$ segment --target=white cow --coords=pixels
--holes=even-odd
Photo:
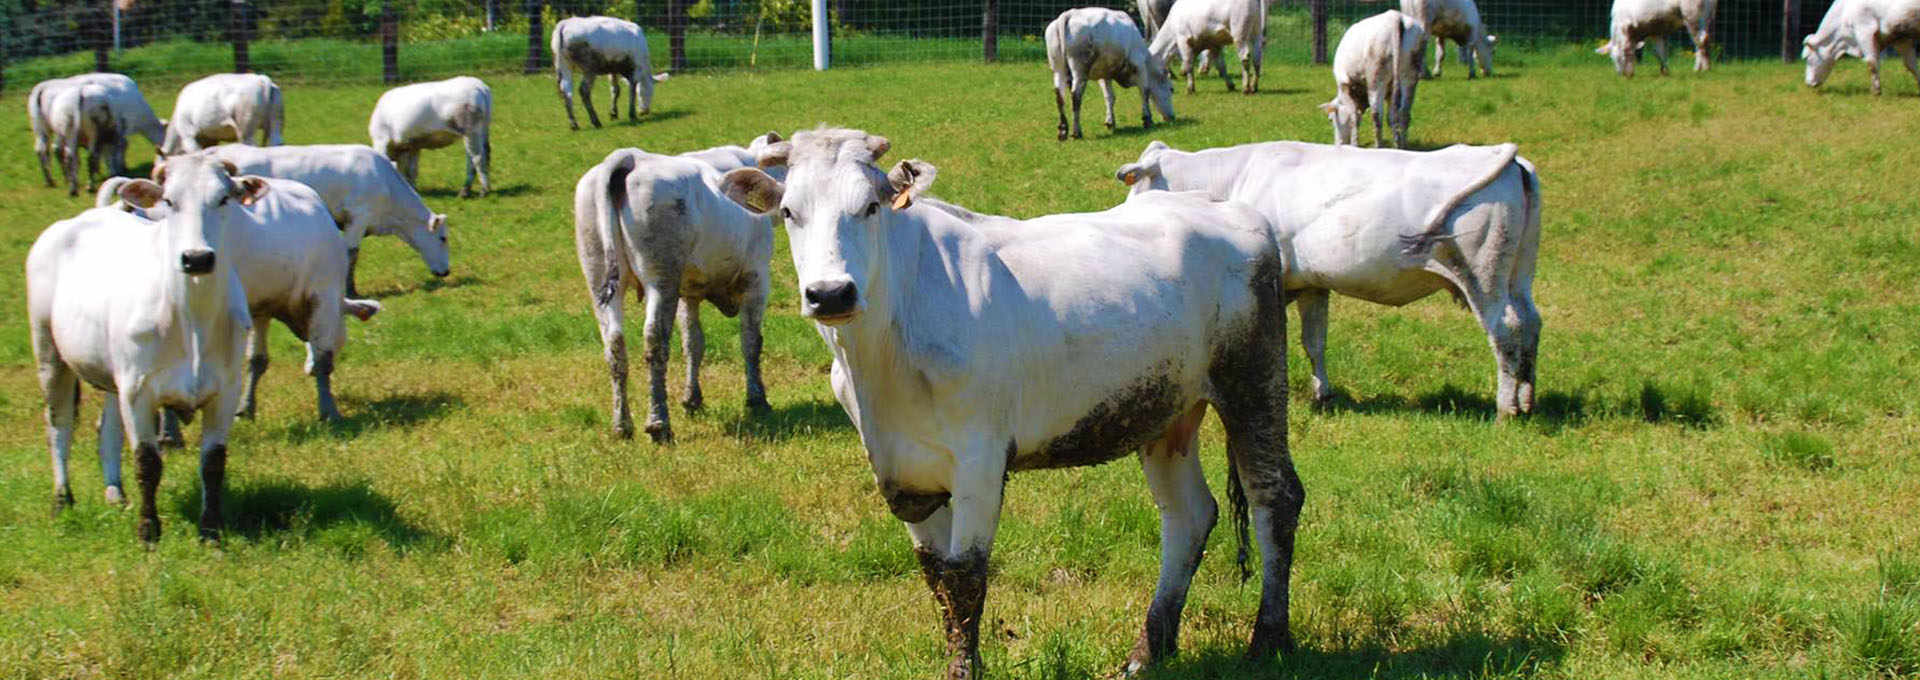
[[[572,98],[572,76],[577,72],[581,77],[579,92],[592,126],[602,126],[591,101],[591,87],[596,75],[608,75],[612,100],[609,117],[618,119],[618,105],[621,89],[621,79],[625,79],[629,102],[628,119],[637,123],[638,115],[650,112],[654,83],[668,79],[668,73],[652,74],[646,39],[641,28],[636,23],[605,16],[567,18],[556,23],[552,32],[551,45],[560,95],[566,108],[571,128],[578,131]]]
[[[698,375],[705,347],[698,306],[708,301],[730,318],[739,315],[741,352],[746,378],[746,404],[750,410],[769,410],[760,374],[761,327],[770,286],[769,266],[773,250],[772,220],[741,208],[720,193],[721,172],[714,166],[687,156],[664,156],[630,148],[614,151],[579,179],[575,197],[576,247],[600,329],[613,387],[613,426],[618,437],[631,437],[632,425],[626,394],[627,363],[623,327],[623,301],[626,291],[636,288],[645,307],[645,356],[650,378],[650,412],[645,429],[655,442],[672,441],[665,380],[672,323],[677,307],[687,365],[687,393],[682,402],[689,413],[704,406]]]
[[[1059,118],[1058,139],[1066,140],[1069,132],[1064,99],[1071,93],[1073,116],[1071,133],[1076,138],[1081,138],[1080,111],[1084,91],[1088,80],[1099,80],[1106,104],[1105,124],[1110,131],[1115,127],[1113,86],[1139,87],[1142,99],[1142,121],[1144,129],[1153,126],[1150,105],[1157,107],[1166,121],[1173,121],[1172,86],[1164,62],[1153,55],[1132,20],[1123,12],[1104,8],[1089,7],[1066,10],[1046,27],[1045,36],[1048,59],[1053,75],[1053,86]]]
[[[1184,153],[1156,140],[1143,151],[1137,162],[1124,165],[1115,174],[1136,195],[1151,190],[1201,190],[1216,198],[1246,202],[1271,220],[1288,263],[1286,288],[1300,303],[1301,341],[1313,366],[1315,399],[1324,402],[1333,396],[1324,361],[1329,290],[1391,307],[1403,305],[1445,289],[1477,317],[1493,348],[1498,370],[1498,409],[1502,414],[1531,413],[1540,319],[1531,296],[1540,229],[1539,183],[1532,166],[1509,144],[1492,147],[1455,146],[1423,153],[1277,141]]]
[[[228,251],[235,258],[254,324],[248,338],[249,378],[238,416],[251,419],[256,413],[257,385],[270,363],[267,335],[272,321],[277,319],[307,345],[308,355],[305,371],[315,379],[319,418],[330,421],[341,419],[330,385],[331,371],[347,336],[343,315],[347,313],[365,322],[381,309],[379,302],[344,298],[344,280],[349,262],[340,242],[339,231],[320,196],[309,187],[296,181],[268,178],[269,193],[251,205],[228,227],[231,233]],[[138,196],[151,195],[137,190],[129,191],[123,186],[144,181],[113,178],[114,192],[110,195],[104,185],[96,199],[98,206],[121,209],[149,220],[162,220],[171,210],[163,205],[138,205],[121,198],[123,192]],[[155,171],[164,178],[164,164]]]
[[[283,144],[284,106],[280,88],[266,75],[229,73],[208,76],[183,87],[174,105],[173,113],[166,126],[166,135],[160,149],[161,155],[170,156],[195,152],[223,142],[245,141],[257,133],[264,147]]]
[[[44,97],[50,100],[51,91],[81,85],[93,85],[102,89],[112,123],[108,134],[104,135],[102,141],[110,175],[119,175],[126,172],[125,156],[128,137],[135,133],[144,136],[157,148],[161,146],[165,134],[164,121],[158,119],[133,80],[125,75],[113,73],[88,73],[61,79],[50,80],[37,84],[29,98],[29,111],[35,131],[42,130],[45,124],[35,112],[42,109],[38,103]],[[42,167],[50,186],[53,180],[46,172],[44,157]]]
[[[1409,16],[1393,9],[1353,24],[1339,41],[1332,69],[1337,88],[1334,99],[1320,106],[1332,122],[1335,144],[1356,145],[1360,113],[1371,110],[1375,132],[1374,144],[1376,148],[1383,144],[1382,117],[1388,118],[1393,131],[1395,148],[1406,147],[1412,107],[1420,75],[1415,56],[1426,38],[1423,28]]]
[[[1269,339],[1285,330],[1281,262],[1264,220],[1248,208],[1191,194],[1142,196],[1108,211],[1015,221],[920,204],[936,170],[920,160],[903,161],[888,175],[874,164],[889,142],[857,130],[802,131],[762,156],[762,164],[789,166],[784,186],[753,167],[726,175],[727,195],[756,210],[783,214],[803,297],[802,316],[812,320],[833,356],[831,386],[860,435],[880,492],[894,515],[906,523],[925,577],[944,616],[951,679],[979,673],[978,645],[991,551],[1008,472],[1099,464],[1137,451],[1162,519],[1161,576],[1130,664],[1136,669],[1174,654],[1183,601],[1218,512],[1198,462],[1197,433],[1210,403],[1227,431],[1231,499],[1244,553],[1248,501],[1263,558],[1264,582],[1250,653],[1261,659],[1289,646],[1288,585],[1295,530],[1304,492],[1288,455],[1285,353]]]
[[[357,145],[309,145],[258,147],[241,144],[212,147],[210,154],[236,164],[244,172],[297,181],[312,187],[324,200],[341,230],[349,256],[347,297],[359,297],[353,275],[362,240],[368,235],[394,235],[415,250],[434,277],[446,277],[450,272],[449,227],[446,214],[433,213],[394,166],[370,147]]]
[[[784,139],[776,132],[770,131],[751,140],[746,147],[735,145],[726,145],[682,153],[681,157],[700,161],[708,164],[723,173],[743,167],[752,167],[756,165],[759,152],[771,144]],[[784,168],[767,168],[768,173],[775,173],[776,179],[784,177]]]
[[[1226,45],[1236,46],[1241,66],[1245,94],[1257,93],[1264,47],[1266,0],[1181,0],[1172,6],[1163,24],[1153,37],[1149,49],[1152,55],[1169,65],[1176,53],[1181,60],[1189,94],[1195,92],[1194,69],[1196,56],[1210,52],[1229,91],[1234,89],[1223,50]],[[1205,62],[1203,58],[1200,68],[1204,72]]]
[[[373,147],[398,167],[410,185],[416,185],[420,151],[441,148],[463,139],[466,153],[466,182],[459,194],[462,198],[469,196],[477,173],[483,196],[490,191],[490,146],[489,131],[493,106],[490,87],[477,78],[463,76],[441,81],[408,85],[389,90],[380,97],[370,118],[369,131]]]
[[[80,191],[78,172],[81,150],[85,149],[89,156],[87,189],[92,190],[99,181],[102,157],[112,145],[110,138],[117,135],[106,89],[97,84],[49,81],[38,84],[29,94],[28,113],[34,136],[35,150],[48,187],[56,186],[52,176],[48,171],[49,154],[58,163],[69,186],[69,196],[77,196]]]
[[[1802,56],[1806,63],[1805,82],[1810,87],[1818,87],[1825,81],[1837,61],[1845,55],[1863,58],[1870,67],[1872,94],[1881,94],[1880,55],[1890,47],[1899,53],[1910,73],[1920,82],[1920,64],[1916,64],[1916,39],[1920,39],[1920,0],[1838,0],[1829,9],[1816,32],[1804,39]]]
[[[269,189],[263,177],[235,177],[232,169],[205,157],[176,160],[163,186],[141,181],[126,186],[130,202],[145,204],[160,200],[173,207],[170,215],[155,224],[112,209],[95,209],[55,224],[40,235],[28,254],[26,267],[31,335],[46,409],[57,509],[73,502],[66,474],[82,381],[117,396],[103,414],[103,432],[121,432],[121,417],[132,432],[141,495],[136,536],[147,543],[159,540],[160,524],[155,502],[162,471],[158,445],[160,409],[189,417],[198,410],[205,419],[201,432],[202,536],[217,539],[221,527],[228,434],[240,399],[243,350],[251,322],[235,259],[228,249],[235,236],[229,226],[243,218],[244,205],[261,199]],[[100,446],[110,502],[118,497],[120,443],[103,436]]]
[[[1476,60],[1483,75],[1491,76],[1491,62],[1497,38],[1487,32],[1474,0],[1400,0],[1400,12],[1414,19],[1433,40],[1432,76],[1437,78],[1441,75],[1446,41],[1451,40],[1457,44],[1461,61],[1467,70],[1468,79],[1474,78]],[[1416,60],[1425,63],[1424,43]]]
[[[1174,0],[1138,0],[1137,8],[1141,18],[1143,33],[1146,39],[1151,40],[1164,22]]]
[[[1717,0],[1614,0],[1611,11],[1610,40],[1595,51],[1611,57],[1619,74],[1633,77],[1637,52],[1646,42],[1652,42],[1663,76],[1669,73],[1667,61],[1667,36],[1683,28],[1696,45],[1694,71],[1706,71],[1710,66],[1708,52],[1712,22]]]

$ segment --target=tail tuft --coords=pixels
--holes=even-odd
[[[1240,572],[1241,582],[1245,583],[1251,577],[1249,545],[1249,511],[1246,493],[1235,464],[1229,460],[1227,490],[1231,516],[1235,529],[1238,545],[1236,561]]]
[[[343,301],[343,307],[347,313],[363,322],[367,321],[384,308],[378,301],[347,298]]]

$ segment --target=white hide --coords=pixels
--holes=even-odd
[[[1906,67],[1920,84],[1920,64],[1916,64],[1916,39],[1920,39],[1920,0],[1837,0],[1828,10],[1817,31],[1804,39],[1802,58],[1806,62],[1805,81],[1809,87],[1818,87],[1824,82],[1839,59],[1845,55],[1863,59],[1869,67],[1872,93],[1881,94],[1880,65],[1881,53],[1891,48],[1901,56]]]
[[[1084,91],[1088,80],[1098,80],[1106,103],[1105,124],[1110,131],[1115,127],[1113,84],[1140,89],[1142,101],[1142,122],[1144,129],[1152,126],[1152,107],[1157,107],[1166,121],[1173,121],[1172,86],[1164,62],[1151,54],[1137,27],[1125,13],[1109,9],[1091,7],[1066,10],[1045,28],[1045,41],[1059,116],[1058,138],[1065,141],[1070,131],[1064,104],[1070,93],[1073,112],[1071,135],[1081,138],[1080,111]]]
[[[1614,0],[1611,11],[1609,41],[1595,51],[1612,59],[1619,74],[1630,77],[1634,74],[1637,52],[1645,43],[1652,42],[1663,75],[1669,74],[1667,36],[1682,29],[1693,39],[1695,47],[1694,71],[1705,71],[1710,67],[1709,48],[1711,25],[1717,0]]]
[[[1165,19],[1173,4],[1173,0],[1137,0],[1137,7],[1141,20],[1142,31],[1146,39],[1151,40]]]
[[[98,87],[90,98],[105,102],[109,124],[99,143],[106,156],[109,176],[126,173],[125,157],[128,138],[135,133],[146,137],[157,149],[162,145],[165,133],[164,122],[158,119],[132,79],[124,75],[113,73],[90,73],[38,83],[29,97],[29,115],[38,140],[42,130],[49,129],[43,117],[45,109],[39,103],[44,96],[50,102],[53,91],[85,85]],[[43,158],[43,175],[47,174]],[[50,185],[52,176],[46,175]]]
[[[1371,110],[1375,130],[1374,143],[1375,148],[1383,145],[1382,118],[1387,117],[1392,130],[1396,149],[1406,146],[1413,103],[1420,75],[1415,58],[1426,36],[1421,26],[1410,17],[1392,9],[1351,25],[1339,41],[1332,67],[1336,88],[1335,98],[1320,107],[1333,124],[1335,144],[1356,144],[1360,114]]]
[[[314,189],[324,200],[339,227],[351,260],[356,259],[363,239],[370,235],[391,235],[399,238],[415,250],[434,277],[446,277],[450,272],[449,226],[445,215],[431,212],[420,196],[392,164],[367,145],[308,145],[257,147],[241,144],[216,146],[208,153],[237,165],[242,172],[298,181]],[[349,273],[347,296],[359,296]]]
[[[490,143],[489,134],[493,105],[490,87],[477,78],[463,76],[440,81],[407,85],[389,90],[380,97],[370,118],[369,133],[374,148],[395,164],[410,185],[417,185],[419,155],[422,150],[446,147],[457,142],[464,142],[466,161],[466,180],[459,196],[468,197],[477,175],[483,196],[490,191]]]
[[[1266,0],[1181,0],[1173,4],[1160,30],[1152,38],[1149,51],[1164,63],[1170,64],[1176,54],[1180,59],[1189,94],[1195,92],[1194,73],[1195,61],[1201,53],[1210,52],[1229,92],[1235,88],[1228,74],[1224,48],[1231,45],[1236,48],[1241,66],[1245,93],[1254,94],[1258,89],[1263,54],[1266,13]]]
[[[81,149],[85,149],[89,156],[87,189],[91,191],[99,179],[102,158],[113,145],[112,139],[118,135],[106,89],[96,84],[61,80],[41,82],[29,93],[28,113],[34,137],[35,151],[48,187],[56,186],[49,169],[49,155],[57,162],[69,187],[69,196],[78,196],[81,189],[78,173]]]
[[[159,410],[201,415],[202,536],[219,536],[227,437],[238,404],[245,338],[251,322],[231,247],[230,224],[241,218],[242,203],[259,198],[266,187],[261,178],[237,178],[219,164],[203,159],[184,159],[162,188],[144,183],[174,209],[165,219],[153,223],[113,209],[94,209],[46,229],[31,248],[26,265],[30,329],[46,410],[57,507],[73,502],[66,474],[82,382],[115,395],[102,416],[118,432],[121,417],[132,434],[141,489],[136,536],[146,542],[158,540],[160,526],[154,498],[160,477]],[[100,445],[110,501],[119,500],[119,441],[103,436]]]
[[[1445,51],[1445,42],[1451,40],[1458,46],[1459,56],[1470,80],[1476,76],[1474,67],[1477,62],[1483,75],[1491,76],[1491,62],[1497,38],[1487,31],[1474,0],[1400,0],[1400,12],[1414,19],[1433,40],[1431,75],[1436,78],[1441,75]],[[1425,62],[1424,48],[1416,59]]]
[[[1498,410],[1504,414],[1530,412],[1534,404],[1534,367],[1541,320],[1530,296],[1540,232],[1539,183],[1531,165],[1509,144],[1492,147],[1454,146],[1430,152],[1361,149],[1292,142],[1273,142],[1191,152],[1179,151],[1157,141],[1115,174],[1135,195],[1152,190],[1201,190],[1217,199],[1243,201],[1271,220],[1287,264],[1286,289],[1301,302],[1302,343],[1313,365],[1315,397],[1323,402],[1333,395],[1324,365],[1327,290],[1392,307],[1407,304],[1440,290],[1450,290],[1474,313],[1494,350],[1498,372]]]
[[[1162,519],[1162,573],[1146,625],[1148,639],[1129,660],[1135,669],[1172,653],[1184,596],[1217,510],[1199,467],[1195,435],[1210,402],[1229,431],[1228,455],[1252,505],[1267,569],[1252,654],[1261,657],[1288,645],[1285,606],[1293,531],[1302,491],[1286,453],[1285,355],[1265,339],[1285,329],[1276,250],[1263,219],[1245,207],[1192,194],[1143,195],[1109,211],[1021,220],[973,215],[919,198],[935,176],[932,166],[910,159],[885,175],[873,163],[889,142],[857,130],[806,130],[762,155],[762,165],[789,165],[784,187],[752,167],[727,174],[727,194],[751,208],[783,214],[802,295],[802,315],[812,320],[832,355],[831,386],[860,435],[880,493],[910,532],[928,582],[943,605],[950,654],[949,679],[977,673],[978,619],[1009,471],[1097,464],[1138,451]]]
[[[549,45],[553,55],[559,93],[567,111],[571,128],[578,131],[572,98],[573,78],[577,73],[581,78],[578,91],[593,127],[602,126],[591,101],[591,87],[596,76],[608,74],[612,100],[609,117],[618,119],[618,104],[624,78],[629,99],[628,119],[637,123],[638,115],[650,112],[654,83],[669,78],[667,73],[653,75],[644,31],[635,23],[607,16],[564,18],[555,24]]]
[[[184,86],[175,101],[173,113],[166,126],[166,134],[160,150],[165,157],[194,152],[225,142],[245,142],[257,133],[263,146],[283,144],[284,106],[280,88],[266,75],[229,73],[208,76]]]
[[[735,145],[725,145],[677,154],[681,157],[700,161],[712,166],[721,173],[744,167],[756,167],[758,154],[769,145],[783,140],[777,132],[770,131],[751,140],[746,147]],[[775,167],[763,169],[778,179],[784,179],[784,168]]]
[[[723,148],[679,156],[663,156],[631,148],[614,151],[578,181],[575,198],[576,248],[599,325],[613,384],[613,425],[618,436],[632,436],[632,422],[626,395],[627,366],[623,325],[625,292],[636,289],[644,306],[645,357],[650,383],[650,410],[645,429],[655,442],[671,441],[665,377],[671,329],[677,310],[687,364],[687,393],[682,402],[690,412],[704,405],[698,376],[705,343],[698,313],[702,302],[710,303],[728,317],[738,316],[748,409],[769,409],[760,375],[761,324],[769,291],[773,239],[771,219],[747,211],[720,193],[721,171],[696,155],[729,156]]]

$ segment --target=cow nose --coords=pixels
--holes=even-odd
[[[215,254],[212,250],[200,249],[183,251],[180,257],[181,268],[184,273],[195,275],[208,273],[213,269],[215,262]]]
[[[805,287],[803,294],[806,310],[814,317],[832,317],[845,315],[853,312],[857,301],[857,289],[854,283],[850,281],[814,282]]]

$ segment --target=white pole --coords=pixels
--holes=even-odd
[[[826,0],[812,0],[813,50],[813,63],[815,69],[823,71],[828,69],[830,44],[829,37],[829,25]]]
[[[113,48],[116,53],[120,52],[122,43],[121,38],[121,10],[117,2],[113,5],[112,18],[112,32]]]

